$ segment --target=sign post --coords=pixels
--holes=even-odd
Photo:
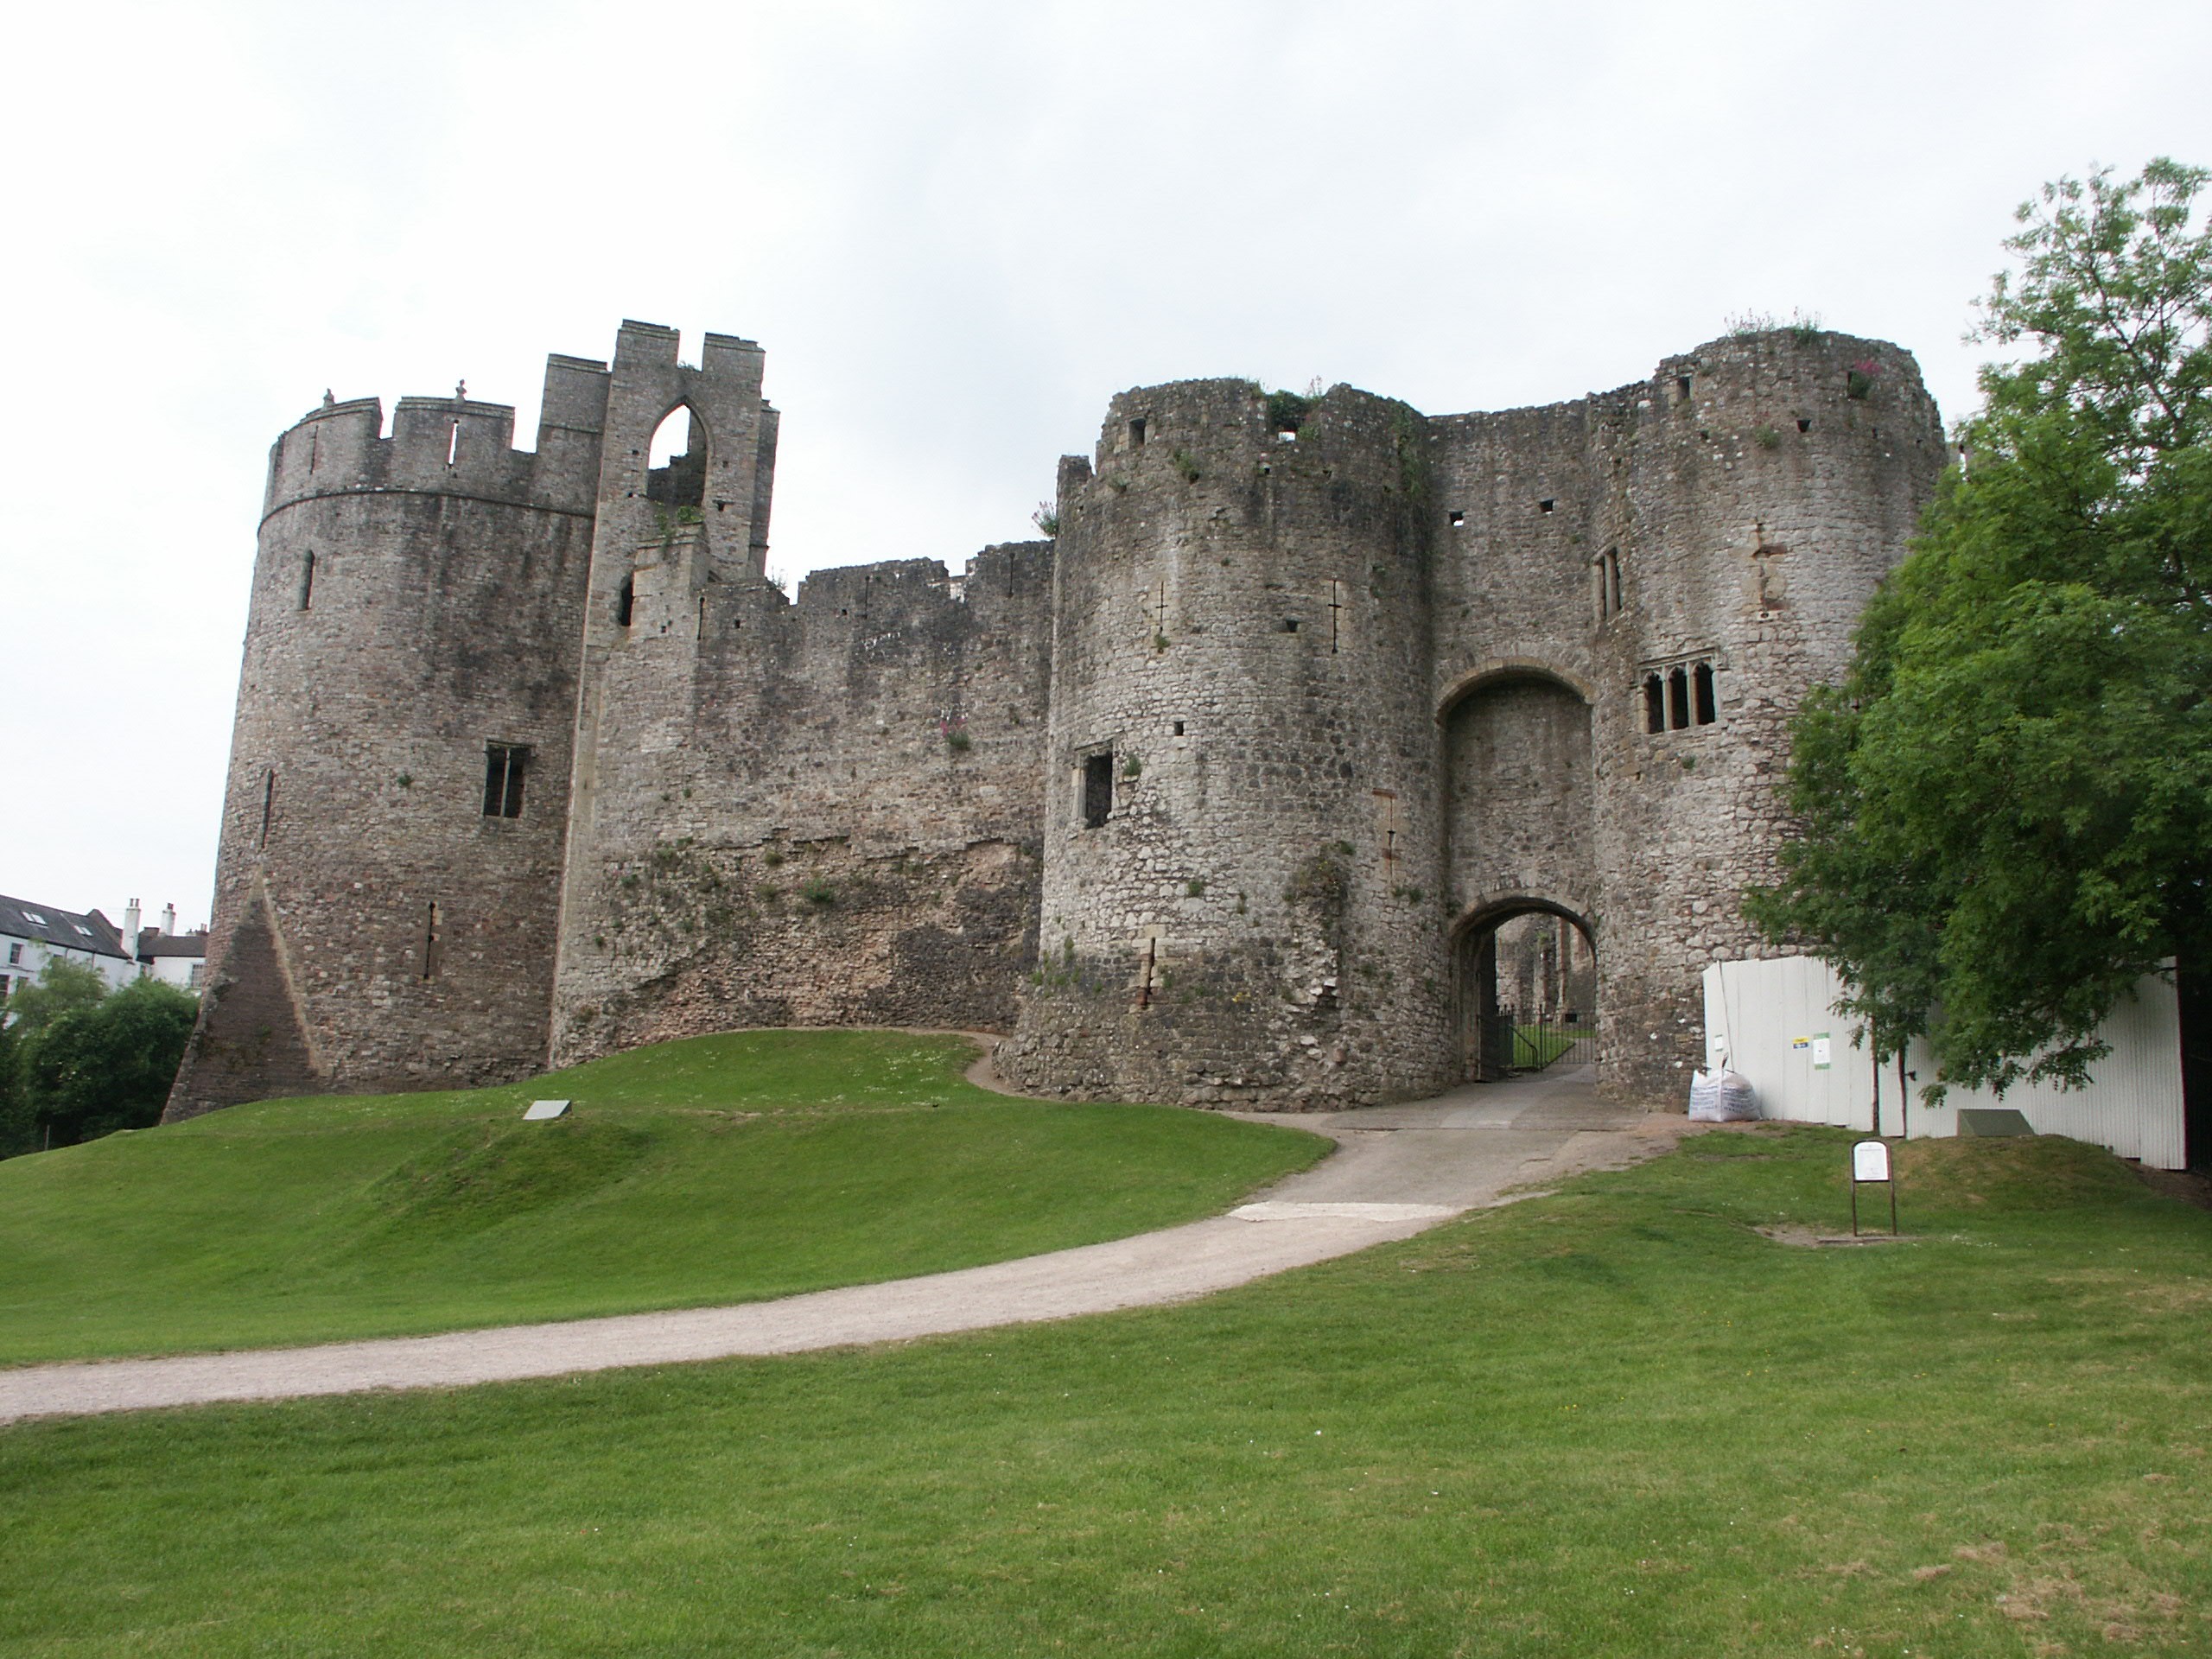
[[[1883,1184],[1889,1188],[1892,1236],[1898,1234],[1896,1190],[1890,1147],[1879,1139],[1856,1142],[1852,1148],[1852,1179],[1851,1184],[1853,1233],[1854,1237],[1861,1236],[1856,1193],[1861,1185]]]

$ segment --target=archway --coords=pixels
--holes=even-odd
[[[1594,938],[1586,920],[1562,905],[1531,897],[1498,900],[1465,918],[1452,938],[1455,1066],[1459,1082],[1496,1081],[1517,1074],[1595,1062],[1598,984]]]
[[[709,454],[709,437],[704,422],[686,404],[679,404],[659,423],[648,448],[646,498],[667,508],[699,510],[703,505]]]
[[[1541,1065],[1593,1059],[1596,981],[1591,918],[1599,910],[1591,705],[1585,687],[1564,674],[1522,660],[1488,664],[1461,680],[1439,710],[1444,738],[1446,877],[1452,907],[1462,918],[1452,935],[1455,1007],[1453,1068],[1462,1079],[1494,1078]]]

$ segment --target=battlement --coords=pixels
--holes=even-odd
[[[514,446],[514,406],[456,397],[405,396],[394,405],[391,435],[384,436],[381,399],[334,400],[305,416],[272,446],[264,518],[295,503],[338,495],[397,492],[454,495],[556,511],[588,512],[596,492],[600,447],[610,376],[603,363],[556,354],[549,357],[536,451]]]
[[[1103,501],[1099,487],[1117,496],[1136,484],[1244,486],[1266,480],[1324,481],[1411,493],[1417,479],[1421,416],[1407,404],[1341,384],[1314,397],[1265,391],[1253,381],[1225,378],[1170,383],[1129,390],[1113,398],[1092,460],[1063,458],[1061,487]]]

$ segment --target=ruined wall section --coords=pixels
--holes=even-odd
[[[1605,1019],[1600,1058],[1611,1088],[1671,1102],[1702,1055],[1699,973],[1713,958],[1765,954],[1770,949],[1739,911],[1743,889],[1773,880],[1789,825],[1783,790],[1789,760],[1788,724],[1811,684],[1839,679],[1849,662],[1851,633],[1879,580],[1902,558],[1947,458],[1939,418],[1910,355],[1890,344],[1831,334],[1788,330],[1719,340],[1667,361],[1635,398],[1626,469],[1631,518],[1622,542],[1628,605],[1614,632],[1634,659],[1616,653],[1599,686],[1599,862],[1607,880],[1598,954]],[[1700,663],[1713,666],[1717,719],[1649,732],[1643,681]]]
[[[571,866],[554,1052],[560,1063],[671,1037],[744,1026],[874,1024],[1009,1029],[1020,983],[1034,961],[1053,547],[1033,542],[986,549],[958,578],[936,561],[906,561],[816,573],[792,602],[765,581],[718,582],[679,613],[638,607],[630,633],[609,652],[599,717],[643,752],[622,791],[600,788],[591,854]]]
[[[549,1018],[579,639],[607,373],[600,364],[559,357],[550,360],[537,453],[513,449],[512,409],[461,398],[403,398],[387,439],[375,400],[326,404],[275,445],[256,563],[219,855],[207,994],[168,1116],[277,1094],[467,1084],[526,1075],[542,1061]],[[486,816],[487,744],[527,749],[518,817]]]
[[[1014,1039],[999,1049],[999,1068],[1027,1088],[1065,1096],[1316,1108],[1389,1098],[1432,1089],[1443,1077],[1445,995],[1437,905],[1436,728],[1428,707],[1427,456],[1419,417],[1403,405],[1339,386],[1301,414],[1292,435],[1250,383],[1205,380],[1134,391],[1114,400],[1094,461],[1063,461],[1046,816],[1042,957]]]

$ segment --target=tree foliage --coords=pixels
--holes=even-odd
[[[111,995],[100,975],[89,968],[56,957],[8,1000],[9,1025],[0,1034],[0,1156],[87,1140],[120,1129],[148,1127],[157,1122],[193,1028],[198,1002],[189,993],[155,979],[138,980]]]
[[[1808,944],[1837,963],[1883,1057],[1925,1034],[1947,1081],[2005,1087],[2025,1076],[2079,1084],[2104,1050],[2094,1033],[2115,1002],[2168,959],[2204,959],[2212,857],[2212,238],[2195,204],[2211,174],[2159,159],[2134,179],[2061,179],[2019,210],[2018,270],[1995,279],[1976,337],[2032,351],[1982,371],[1983,410],[1959,429],[1968,465],[1945,476],[1911,553],[1869,605],[1846,683],[1813,693],[1795,727],[1790,791],[1804,834],[1784,851],[1782,882],[1750,896],[1751,912],[1773,938]]]

